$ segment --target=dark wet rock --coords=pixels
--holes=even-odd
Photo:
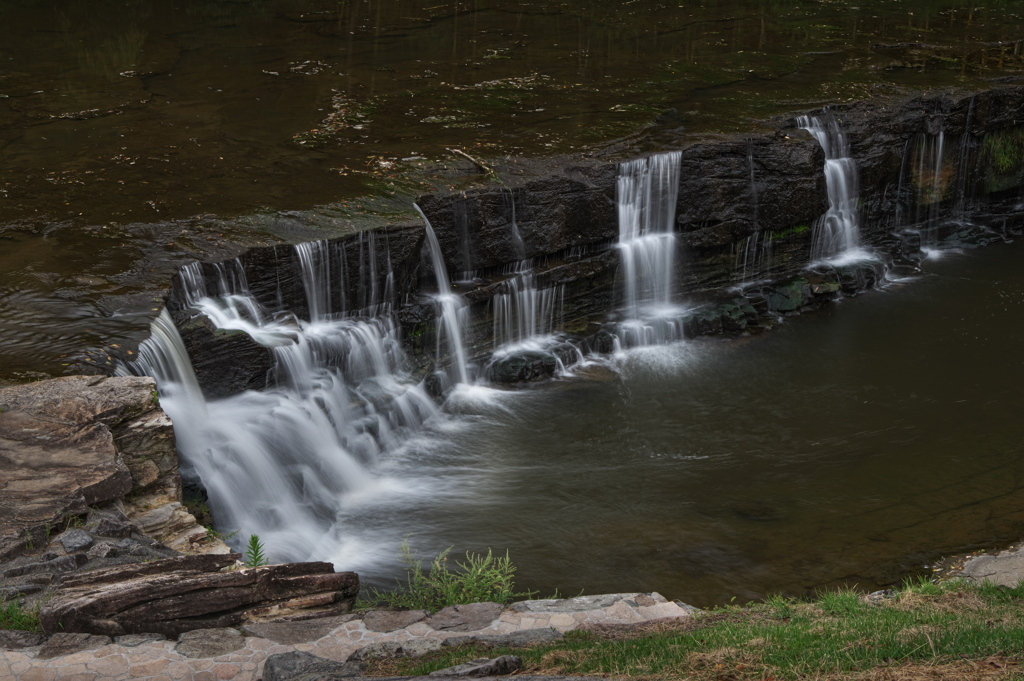
[[[116,644],[127,647],[136,647],[150,642],[167,640],[165,635],[157,633],[142,633],[138,634],[131,634],[113,637]]]
[[[53,633],[37,654],[37,659],[50,659],[67,655],[86,650],[92,650],[112,643],[110,636],[96,635],[85,633]]]
[[[94,541],[93,537],[83,530],[75,529],[64,533],[57,539],[67,552],[72,553],[86,550],[93,545]]]
[[[42,645],[46,641],[46,637],[41,634],[27,631],[17,630],[0,630],[0,649],[10,650],[14,650]]]
[[[496,383],[508,384],[541,380],[554,376],[558,370],[560,362],[554,354],[547,352],[535,350],[523,350],[495,359],[488,368],[488,379]]]
[[[406,641],[384,641],[372,643],[357,650],[349,657],[349,661],[357,661],[375,659],[385,659],[407,657],[420,657],[440,649],[443,643],[437,639],[413,639]]]
[[[123,521],[112,518],[100,518],[90,527],[91,531],[96,535],[100,537],[121,538],[127,538],[131,536],[134,528],[131,524],[127,522],[127,517]]]
[[[683,326],[685,335],[690,338],[694,338],[699,336],[714,335],[722,332],[723,328],[722,310],[716,307],[700,308],[692,312],[684,319]]]
[[[435,630],[454,631],[472,631],[486,628],[501,615],[503,608],[500,604],[489,602],[480,602],[471,604],[450,606],[439,611],[427,619],[427,623]]]
[[[445,262],[451,272],[461,272],[495,267],[612,239],[618,234],[614,201],[615,165],[592,162],[586,165],[577,164],[511,189],[500,187],[472,190],[450,195],[432,195],[420,197],[417,202],[431,221],[443,253]],[[512,228],[513,202],[515,209],[515,225],[523,243],[516,242]]]
[[[453,647],[466,644],[481,645],[492,648],[523,648],[550,643],[562,639],[564,634],[553,628],[538,628],[518,631],[507,634],[486,634],[461,637],[452,637],[445,639],[442,646]]]
[[[314,641],[328,634],[343,624],[358,617],[351,614],[334,617],[326,617],[307,620],[257,623],[247,625],[242,628],[247,634],[271,640],[277,643],[290,645]]]
[[[259,617],[335,615],[349,610],[358,591],[358,578],[353,572],[335,573],[330,563],[294,563],[220,572],[239,558],[238,554],[205,554],[103,568],[66,576],[40,610],[41,625],[45,632],[66,631],[118,635],[155,632],[172,637],[191,630],[228,627]]]
[[[373,610],[365,614],[363,621],[364,626],[371,631],[388,632],[405,628],[426,618],[428,613],[424,610]]]
[[[462,664],[431,672],[428,676],[435,677],[466,677],[499,676],[512,674],[522,669],[523,663],[519,656],[503,655],[496,658],[478,658]]]
[[[603,354],[609,354],[614,352],[617,340],[616,335],[604,329],[600,329],[586,340],[588,346],[592,351]]]
[[[265,388],[268,381],[268,373],[274,364],[272,350],[255,342],[252,337],[242,331],[217,329],[207,316],[189,317],[185,314],[184,321],[176,321],[185,347],[189,354],[198,380],[207,399],[222,398],[245,390]]]
[[[245,643],[243,635],[237,629],[221,627],[222,628],[211,628],[197,629],[185,632],[180,635],[175,650],[178,654],[191,658],[209,658],[228,654],[244,647]]]
[[[352,662],[337,662],[316,656],[306,652],[293,651],[269,655],[265,662],[263,669],[263,681],[313,681],[317,679],[326,679],[360,677],[366,665]]]
[[[43,590],[45,585],[28,583],[16,583],[16,584],[0,587],[0,602],[13,600],[19,597],[38,593]]]
[[[789,312],[801,308],[810,298],[811,292],[807,279],[800,277],[767,289],[765,295],[770,311],[779,312]]]
[[[73,554],[59,557],[48,561],[27,563],[6,569],[3,574],[4,578],[13,578],[31,574],[42,573],[54,574],[75,571],[88,561],[88,556],[81,554]]]

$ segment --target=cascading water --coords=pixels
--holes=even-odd
[[[678,193],[681,152],[674,151],[618,164],[617,199],[619,227],[620,272],[623,285],[625,320],[618,325],[619,344],[627,347],[658,344],[682,338],[682,326],[679,309],[672,305],[676,248],[674,229],[676,205]]]
[[[451,369],[455,376],[448,376],[456,383],[469,384],[469,369],[463,342],[463,329],[467,323],[468,308],[462,298],[452,292],[439,242],[429,220],[417,204],[412,204],[424,221],[427,241],[430,251],[438,288],[437,300],[440,307],[440,318],[446,342],[453,362]],[[441,356],[442,334],[438,333],[438,365],[440,365]]]
[[[941,131],[936,135],[922,133],[915,136],[911,142],[913,163],[910,172],[910,178],[915,191],[914,204],[915,210],[914,223],[920,229],[923,246],[932,245],[936,240],[936,224],[943,218],[942,203],[949,188],[952,167],[944,163],[945,151],[945,133]]]
[[[850,145],[838,121],[831,114],[823,117],[800,116],[797,120],[798,126],[813,135],[824,151],[826,160],[824,170],[830,209],[819,220],[815,226],[811,254],[812,260],[829,259],[852,255],[860,246],[859,221],[859,187],[856,163],[850,154]]]
[[[328,242],[324,240],[296,244],[295,251],[300,265],[299,269],[306,296],[309,309],[310,321],[319,321],[331,312],[331,301],[330,258]]]
[[[239,542],[257,533],[275,560],[325,559],[349,568],[359,560],[345,531],[345,517],[352,504],[383,488],[394,489],[394,482],[379,472],[377,461],[398,449],[439,411],[420,386],[411,382],[401,367],[404,359],[394,318],[385,304],[374,317],[327,313],[330,298],[322,281],[308,280],[312,323],[281,313],[273,318],[245,291],[240,267],[218,272],[218,295],[208,295],[200,266],[190,266],[181,273],[187,301],[217,324],[244,330],[260,344],[274,348],[276,385],[263,391],[248,391],[220,400],[205,401],[179,333],[165,310],[152,325],[152,336],[140,346],[138,361],[122,370],[153,375],[158,381],[162,405],[174,421],[184,475],[198,477],[209,494],[209,503],[221,531],[241,530]],[[305,274],[330,273],[330,264],[316,259],[329,253],[328,248],[296,249]]]
[[[747,283],[756,277],[764,270],[771,270],[772,241],[770,237],[766,238],[762,233],[759,220],[759,192],[756,180],[754,157],[754,142],[751,138],[748,142],[747,158],[749,171],[750,199],[751,218],[754,228],[754,232],[744,240],[735,253],[736,260],[734,266],[740,282]]]
[[[517,271],[504,284],[504,292],[492,297],[494,327],[493,332],[493,342],[496,350],[504,346],[514,346],[536,338],[552,334],[559,324],[564,306],[564,288],[560,286],[543,289],[537,288],[535,275],[529,261],[524,261],[517,266]]]

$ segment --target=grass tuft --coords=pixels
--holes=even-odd
[[[490,601],[505,604],[517,598],[528,598],[535,595],[529,592],[515,592],[514,579],[515,568],[507,553],[503,556],[495,556],[489,548],[486,555],[467,552],[465,562],[454,561],[454,566],[449,565],[450,546],[432,560],[429,569],[424,570],[423,562],[414,556],[407,539],[401,545],[401,559],[406,567],[406,583],[399,582],[395,591],[384,592],[369,588],[367,597],[359,603],[359,607],[391,607],[428,610],[432,612],[454,605]]]
[[[26,609],[20,600],[13,600],[5,602],[0,601],[0,630],[15,630],[40,631],[40,622],[38,608],[32,609]]]

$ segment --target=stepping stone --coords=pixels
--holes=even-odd
[[[407,657],[419,657],[441,649],[441,641],[437,639],[415,639],[401,642],[395,641],[384,641],[373,643],[357,650],[350,655],[347,661],[356,661],[372,659]]]
[[[518,631],[507,634],[486,634],[461,637],[451,637],[444,640],[442,645],[446,647],[453,647],[465,644],[479,644],[494,648],[524,648],[553,642],[563,638],[563,634],[553,628],[540,628]]]
[[[500,604],[489,602],[483,602],[464,605],[457,605],[448,607],[441,610],[427,619],[427,624],[436,630],[449,631],[473,631],[488,628],[501,614],[504,608]]]
[[[504,655],[496,658],[480,658],[455,666],[432,672],[428,676],[435,677],[476,677],[508,675],[520,670],[523,665],[522,660],[519,656]]]
[[[46,636],[32,632],[20,630],[0,630],[0,649],[4,649],[8,650],[26,648],[41,645],[46,641]]]
[[[159,633],[143,633],[141,634],[133,634],[118,636],[114,638],[116,644],[127,647],[136,647],[143,644],[155,641],[165,641],[167,637]]]
[[[424,610],[407,610],[403,611],[381,610],[374,610],[367,613],[363,619],[364,626],[369,630],[377,632],[389,632],[405,628],[426,618],[428,613]]]
[[[50,637],[37,654],[37,659],[50,659],[67,655],[82,651],[95,649],[112,643],[111,637],[82,633],[56,633]]]
[[[295,621],[258,623],[246,625],[243,630],[250,635],[268,639],[280,644],[291,645],[315,641],[329,634],[342,625],[357,618],[356,614]]]
[[[293,651],[271,655],[265,661],[262,677],[263,681],[305,681],[357,677],[361,676],[365,666],[357,663],[332,661],[305,652]]]
[[[214,628],[210,629],[198,629],[182,633],[179,637],[175,652],[189,658],[209,658],[227,654],[245,647],[244,638],[238,630],[230,628]]]

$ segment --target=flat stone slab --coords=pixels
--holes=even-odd
[[[444,640],[443,645],[450,647],[468,644],[478,644],[493,648],[523,648],[555,642],[563,638],[563,634],[558,630],[548,627],[548,628],[521,630],[506,634],[490,634],[463,636],[454,636]]]
[[[363,620],[366,628],[372,631],[381,632],[389,632],[405,628],[426,618],[428,614],[426,610],[417,610],[397,611],[380,610],[368,612]]]
[[[999,586],[1016,587],[1024,578],[1024,547],[1012,551],[1004,552],[1000,554],[979,556],[968,560],[960,570],[960,575],[966,579],[977,582],[988,581]]]
[[[375,659],[383,659],[405,657],[419,657],[441,649],[441,641],[437,639],[411,639],[403,641],[379,641],[360,648],[352,654],[349,660],[356,661]]]
[[[330,679],[360,677],[365,665],[349,662],[337,662],[319,657],[305,652],[296,651],[271,655],[266,661],[263,668],[263,681],[314,681],[314,679]]]
[[[40,634],[19,630],[0,630],[0,649],[19,649],[32,647],[41,645],[46,641],[46,637]]]
[[[586,596],[564,599],[547,599],[523,601],[512,604],[509,609],[518,612],[542,613],[546,614],[582,612],[608,608],[625,599],[631,606],[650,606],[668,602],[661,594],[626,593],[624,594],[609,594]]]
[[[243,629],[249,635],[265,638],[280,644],[294,644],[311,642],[326,636],[342,625],[357,618],[356,614],[295,621],[258,623],[246,625]]]
[[[450,606],[439,611],[427,619],[427,624],[436,630],[451,631],[474,631],[486,628],[501,615],[504,607],[497,603],[484,602],[471,604]]]
[[[216,628],[212,629],[198,629],[182,633],[174,650],[181,655],[192,658],[209,658],[223,656],[245,647],[244,637],[238,630],[231,628]]]
[[[36,655],[37,659],[51,659],[69,655],[86,650],[90,650],[104,646],[112,642],[111,637],[80,633],[58,633],[51,636]]]
[[[496,658],[478,658],[466,663],[432,672],[428,676],[435,677],[473,677],[502,676],[514,673],[522,668],[523,664],[522,660],[519,656],[503,655]]]

